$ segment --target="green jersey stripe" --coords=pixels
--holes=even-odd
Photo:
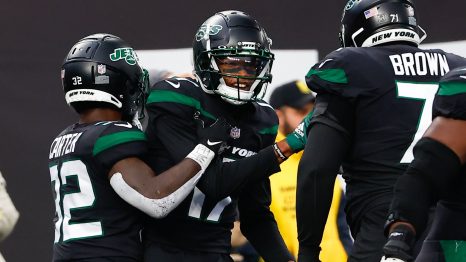
[[[344,70],[342,69],[329,69],[319,70],[311,69],[306,76],[306,77],[310,77],[314,75],[326,81],[339,84],[347,84],[348,82],[346,74]]]
[[[265,128],[259,131],[259,134],[266,135],[264,134],[276,135],[278,131],[278,125],[273,126],[268,128]]]
[[[462,82],[448,82],[446,83],[441,83],[439,88],[438,95],[445,96],[455,95],[458,94],[462,93],[466,93],[466,83]]]
[[[100,137],[96,142],[93,149],[93,156],[94,156],[100,153],[105,150],[118,145],[129,142],[138,141],[142,141],[146,140],[146,137],[144,133],[140,131],[122,131],[124,132],[120,132],[107,135]]]
[[[168,102],[177,103],[196,108],[202,115],[211,119],[216,119],[216,117],[201,107],[200,101],[194,98],[173,91],[163,90],[152,90],[148,98],[147,104],[154,103]]]

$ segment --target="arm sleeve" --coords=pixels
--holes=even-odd
[[[269,207],[271,203],[271,192],[269,179],[267,178],[261,182],[251,183],[246,186],[241,193],[238,205],[239,210],[241,231],[259,253],[263,257],[265,261],[280,262],[294,260],[287,249],[287,248],[279,231],[274,217]]]
[[[296,205],[299,248],[299,261],[318,261],[320,247],[319,247],[330,207],[332,201],[334,182],[343,158],[349,147],[349,142],[348,137],[341,132],[334,128],[322,123],[315,123],[312,127],[310,131],[306,147],[298,168],[297,189]]]
[[[181,203],[194,188],[197,182],[202,174],[202,170],[175,191],[165,197],[158,199],[153,199],[145,197],[126,183],[120,173],[114,174],[110,180],[110,184],[117,194],[128,203],[154,218],[162,218],[166,216]]]

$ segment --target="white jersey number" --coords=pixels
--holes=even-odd
[[[98,221],[94,222],[78,223],[71,221],[71,210],[76,209],[83,209],[92,207],[95,201],[95,197],[93,189],[86,165],[80,160],[75,160],[64,162],[58,171],[58,165],[50,166],[50,172],[52,185],[55,195],[55,205],[58,220],[55,223],[55,243],[59,242],[61,234],[63,234],[63,241],[94,237],[103,235],[102,224]],[[73,184],[74,191],[70,192],[63,191],[63,196],[61,188],[68,186],[71,180],[77,183]]]
[[[200,219],[201,215],[202,208],[205,198],[205,194],[200,191],[197,187],[195,187],[193,197],[191,202],[189,211],[188,215],[191,217],[195,218]],[[231,203],[232,201],[230,197],[226,197],[217,203],[213,209],[211,211],[206,219],[207,221],[218,222],[220,218],[221,214],[227,205]]]
[[[423,135],[427,129],[431,122],[432,114],[432,109],[434,98],[438,88],[438,83],[415,83],[397,82],[397,87],[398,97],[404,98],[421,100],[424,102],[423,109],[419,118],[417,130],[415,134],[412,142],[404,154],[400,162],[401,163],[410,163],[414,159],[413,152],[413,148],[418,141]]]

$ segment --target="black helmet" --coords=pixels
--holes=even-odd
[[[262,98],[265,93],[267,84],[271,82],[272,76],[270,73],[274,57],[270,50],[272,42],[267,36],[264,30],[255,19],[240,11],[223,11],[216,14],[205,21],[198,30],[193,41],[193,58],[194,72],[205,92],[217,94],[230,103],[237,105]],[[235,74],[237,72],[229,72],[226,70],[220,70],[219,66],[225,63],[234,64],[241,69],[245,67],[249,68],[247,76]],[[227,83],[225,79],[234,80],[233,84]],[[244,84],[245,81],[249,83]]]
[[[349,0],[346,5],[343,12],[341,23],[340,41],[342,47],[347,47],[351,46],[358,47],[367,47],[392,42],[407,42],[418,45],[425,39],[426,35],[425,31],[418,25],[414,4],[412,0]]]
[[[139,66],[136,54],[130,46],[120,38],[116,36],[108,34],[95,34],[86,37],[80,40],[73,46],[64,60],[61,71],[61,77],[67,103],[80,113],[89,108],[104,107],[114,108],[122,112],[124,120],[130,121],[136,116],[143,117],[143,109],[148,87],[148,73]]]

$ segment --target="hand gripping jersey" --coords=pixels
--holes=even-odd
[[[264,102],[254,102],[239,106],[230,104],[215,95],[210,95],[204,92],[195,80],[188,78],[173,78],[158,83],[152,88],[147,104],[150,118],[146,134],[150,145],[149,157],[147,161],[154,170],[159,173],[169,168],[185,157],[197,143],[195,115],[204,121],[204,126],[209,126],[220,116],[225,117],[232,126],[230,145],[215,163],[213,161],[197,186],[189,196],[173,211],[164,219],[150,219],[144,227],[145,237],[151,241],[184,249],[207,252],[224,253],[230,253],[230,243],[231,229],[236,218],[238,208],[241,216],[252,212],[269,212],[270,198],[270,187],[268,179],[262,181],[252,182],[242,186],[232,194],[222,196],[216,199],[205,195],[202,189],[203,179],[210,172],[215,172],[220,176],[235,176],[235,172],[226,172],[224,165],[232,164],[236,160],[249,157],[273,143],[277,132],[278,120],[273,109]]]
[[[108,175],[110,168],[118,161],[128,157],[139,157],[147,151],[145,134],[137,128],[126,122],[99,122],[90,124],[75,124],[65,129],[53,140],[49,154],[49,165],[52,188],[55,200],[56,212],[54,221],[55,229],[54,260],[74,260],[86,258],[111,257],[124,257],[140,259],[142,250],[139,233],[141,229],[140,212],[120,198],[114,191],[109,182]]]
[[[347,183],[348,208],[352,211],[354,204],[365,199],[371,199],[369,206],[361,205],[365,208],[390,202],[389,198],[383,197],[384,193],[391,194],[394,183],[413,159],[412,148],[425,131],[431,121],[432,106],[440,78],[450,70],[466,63],[464,58],[438,50],[424,50],[408,45],[389,45],[366,48],[345,48],[334,51],[313,67],[305,77],[309,88],[318,93],[313,121],[329,125],[347,134],[353,143],[342,165]]]

